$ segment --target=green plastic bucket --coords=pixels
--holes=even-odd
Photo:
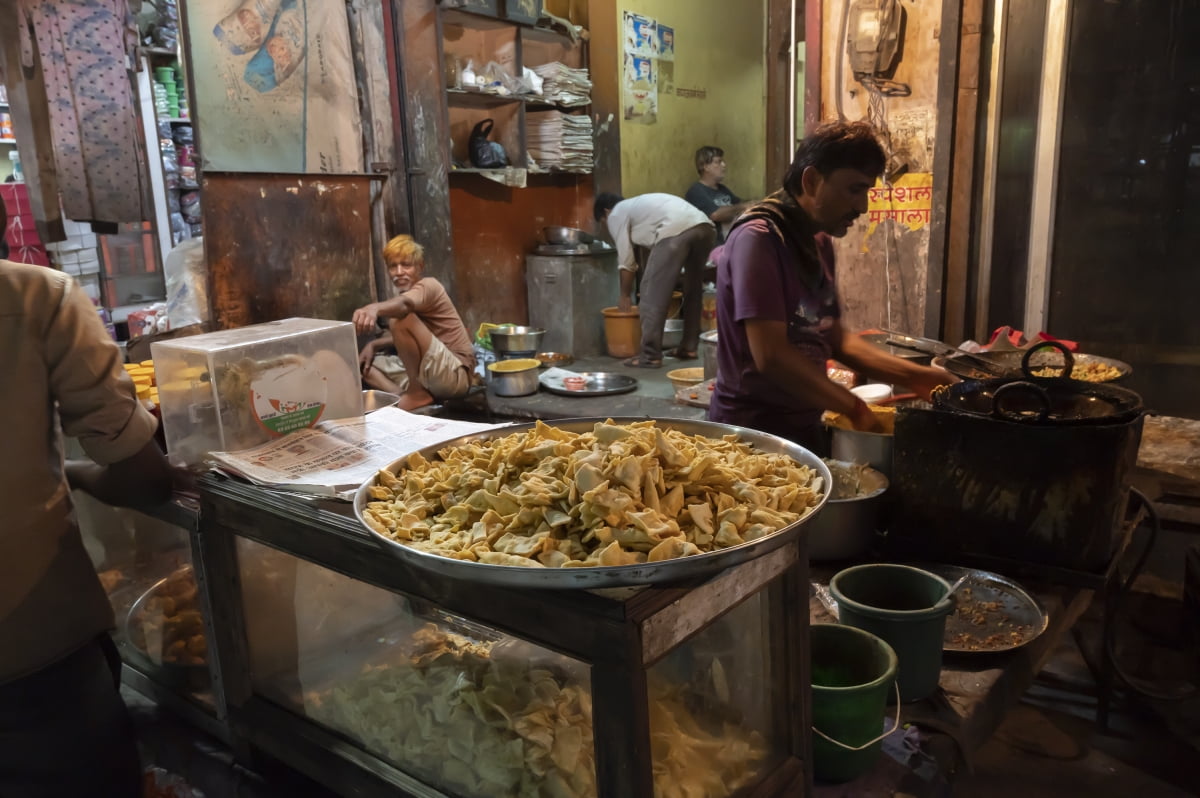
[[[866,564],[849,568],[836,574],[830,582],[830,591],[837,602],[840,623],[870,632],[883,639],[894,649],[899,661],[897,677],[901,702],[918,701],[928,696],[937,688],[941,669],[944,631],[947,617],[954,607],[948,582],[935,574],[909,566],[890,564]]]
[[[874,635],[849,626],[830,624],[813,624],[810,630],[813,733],[813,757],[814,777],[823,782],[840,783],[852,780],[871,769],[881,752],[883,720],[888,699],[892,692],[897,670],[897,655],[887,643]],[[896,730],[894,723],[887,733]]]

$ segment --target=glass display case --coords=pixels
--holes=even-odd
[[[716,798],[807,794],[811,781],[808,750],[807,561],[803,538],[734,568],[685,585],[582,591],[516,589],[464,582],[424,572],[382,552],[342,503],[303,500],[211,475],[201,479],[200,550],[210,575],[219,671],[233,729],[253,745],[345,795],[492,796],[599,796]]]
[[[228,739],[228,730],[223,723],[223,699],[214,688],[213,659],[208,647],[212,634],[207,598],[196,562],[193,534],[197,524],[196,508],[174,503],[143,511],[108,506],[77,490],[72,496],[83,540],[114,610],[116,625],[114,637],[125,665],[124,682],[173,709],[216,736]]]

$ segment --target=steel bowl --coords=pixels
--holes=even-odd
[[[374,389],[363,390],[363,413],[367,414],[386,407],[396,406],[400,399],[399,395],[392,393]]]
[[[662,340],[662,346],[663,350],[668,350],[673,349],[679,346],[682,340],[684,321],[681,319],[667,319],[664,323],[664,328]]]
[[[158,580],[132,604],[124,620],[123,637],[132,650],[136,664],[163,684],[188,691],[201,691],[211,688],[208,664],[185,664],[164,660],[162,650],[154,652],[148,650],[142,624],[150,620],[148,616],[148,605],[151,600],[164,594],[171,581],[191,577],[191,566],[186,566],[170,576]]]
[[[567,353],[551,352],[540,352],[535,355],[535,359],[539,360],[543,368],[558,367],[564,367],[573,363],[573,356]]]
[[[810,561],[828,561],[845,560],[862,555],[869,547],[876,533],[884,494],[889,486],[888,478],[879,470],[868,467],[862,470],[860,495],[839,498],[835,487],[822,510],[811,522],[808,529],[808,548]],[[835,467],[851,468],[854,463],[834,461]]]
[[[511,397],[530,395],[537,392],[539,385],[539,374],[540,362],[535,359],[502,360],[487,365],[490,389],[498,396]]]
[[[595,239],[592,235],[582,230],[560,226],[549,226],[542,229],[547,244],[558,245],[582,245],[589,244]]]
[[[537,351],[546,332],[544,329],[525,326],[507,325],[494,329],[490,333],[493,349],[498,356],[508,355],[518,353],[531,355]]]
[[[405,546],[377,533],[363,521],[363,513],[375,483],[374,476],[359,488],[353,501],[356,516],[381,548],[409,564],[466,584],[473,583],[530,588],[559,589],[593,589],[675,582],[709,576],[772,551],[793,541],[808,521],[817,515],[826,502],[828,492],[823,492],[817,506],[801,519],[771,534],[737,546],[682,558],[633,565],[568,568],[544,568],[494,565],[449,558]],[[784,454],[801,464],[815,470],[826,486],[832,484],[829,469],[821,459],[808,450],[783,438],[746,428],[706,421],[654,418],[661,428],[717,439],[731,434],[762,452]],[[420,454],[430,460],[437,459],[442,449],[499,437],[533,428],[534,422],[486,430],[421,449]],[[551,426],[573,432],[589,432],[603,417],[548,421]],[[410,455],[405,455],[387,467],[397,473],[405,468]],[[646,417],[618,417],[611,419],[618,424],[647,421]]]

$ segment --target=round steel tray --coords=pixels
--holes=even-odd
[[[575,397],[587,397],[620,394],[635,390],[639,384],[635,378],[617,373],[605,372],[574,372],[579,376],[584,377],[588,382],[582,390],[572,390],[563,385],[563,375],[544,373],[539,378],[541,386],[552,393]]]
[[[822,479],[823,491],[817,507],[798,521],[768,536],[737,546],[687,557],[637,565],[569,568],[545,568],[495,565],[453,559],[418,550],[393,541],[374,531],[363,520],[363,511],[370,498],[367,490],[375,484],[374,476],[360,487],[354,497],[354,514],[382,548],[407,563],[452,579],[512,587],[554,589],[596,589],[682,581],[711,575],[774,550],[795,539],[803,526],[820,511],[828,497],[831,474],[821,459],[806,449],[782,438],[741,427],[705,421],[678,419],[654,419],[661,428],[716,438],[731,434],[762,452],[784,454],[816,471]],[[420,454],[431,461],[437,459],[440,450],[474,441],[488,440],[531,429],[536,424],[526,423],[489,430],[449,440],[420,450]],[[587,432],[606,418],[595,417],[545,422],[552,426],[572,432]],[[387,469],[398,474],[408,459],[408,454],[390,464]],[[643,417],[619,417],[611,419],[616,423],[630,423],[648,420]]]
[[[1048,625],[1048,616],[1039,602],[1016,582],[1001,575],[986,571],[950,565],[919,565],[924,569],[937,574],[952,583],[965,574],[970,574],[955,596],[959,606],[947,619],[943,651],[957,653],[986,654],[1010,651],[1027,645],[1043,633]],[[966,589],[970,589],[967,600],[971,604],[997,602],[996,610],[979,610],[985,620],[984,624],[974,624],[968,614],[960,613]],[[1019,640],[989,645],[983,643],[993,634],[1004,634],[1015,627],[1029,627]],[[969,637],[965,640],[961,639],[962,634]]]

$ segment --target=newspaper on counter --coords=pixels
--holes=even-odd
[[[389,406],[360,418],[327,421],[250,449],[234,452],[211,452],[207,458],[210,464],[222,471],[241,477],[255,484],[350,500],[359,486],[381,469],[407,454],[453,438],[501,426],[423,416]]]

